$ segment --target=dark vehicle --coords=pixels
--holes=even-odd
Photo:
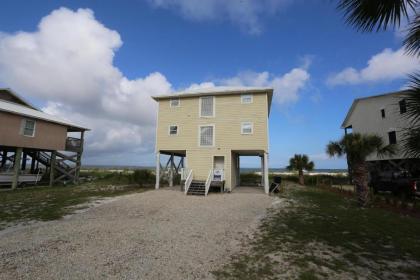
[[[387,172],[383,172],[372,174],[370,185],[373,189],[374,193],[380,192],[384,191],[391,192],[395,195],[397,195],[409,197],[420,196],[420,178],[413,178],[410,173],[406,171],[402,171],[394,172],[389,171]]]

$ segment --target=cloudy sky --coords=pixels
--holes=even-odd
[[[206,87],[214,85],[273,86],[275,95],[270,118],[270,167],[284,167],[293,153],[306,153],[314,160],[318,168],[345,168],[344,160],[327,158],[324,152],[327,141],[341,137],[340,125],[354,98],[397,90],[405,85],[405,75],[420,67],[419,60],[404,55],[401,45],[403,30],[394,30],[372,34],[359,33],[345,25],[341,15],[335,8],[335,1],[311,0],[199,0],[75,1],[38,1],[2,0],[0,6],[0,87],[10,87],[46,111],[90,127],[84,160],[85,164],[128,165],[153,165],[156,104],[149,96],[168,93],[191,87]],[[251,166],[258,163],[250,160],[244,163]]]

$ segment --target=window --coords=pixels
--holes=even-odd
[[[400,114],[406,113],[407,110],[406,105],[406,100],[404,99],[400,101],[399,100]]]
[[[241,97],[241,103],[245,104],[249,104],[253,102],[253,95],[251,94],[242,94]]]
[[[200,100],[200,117],[214,117],[214,97],[212,96],[208,96],[206,97],[201,97]]]
[[[180,105],[180,99],[178,98],[176,99],[171,99],[170,102],[170,107],[179,107]]]
[[[178,133],[178,126],[176,125],[170,125],[169,128],[169,135],[177,135]]]
[[[34,120],[27,119],[23,119],[22,123],[22,127],[21,134],[25,136],[32,137],[34,137],[35,133],[35,129],[36,121]]]
[[[395,144],[397,143],[396,132],[394,131],[390,131],[389,133],[388,131],[389,140],[389,144]]]
[[[385,109],[381,109],[381,116],[384,120],[385,116]]]
[[[242,123],[241,124],[241,134],[252,134],[253,132],[253,123],[249,122],[244,122]]]
[[[214,144],[214,126],[212,125],[205,125],[199,127],[200,139],[200,146],[213,146]]]

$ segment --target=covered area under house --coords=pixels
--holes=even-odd
[[[231,150],[227,159],[222,155],[211,155],[200,160],[203,162],[211,162],[212,164],[206,180],[198,180],[194,179],[194,170],[188,167],[188,158],[186,150],[165,150],[156,152],[156,189],[160,188],[162,184],[166,182],[169,187],[179,186],[181,191],[183,191],[187,194],[193,194],[206,195],[211,191],[227,192],[234,191],[237,187],[241,187],[241,166],[240,162],[241,157],[255,157],[259,158],[260,164],[260,169],[259,173],[261,176],[260,182],[255,184],[256,189],[261,189],[261,192],[268,192],[269,177],[268,162],[268,154],[262,150]],[[229,180],[230,189],[225,188],[228,179]]]

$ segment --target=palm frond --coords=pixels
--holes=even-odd
[[[339,142],[334,141],[330,141],[326,148],[326,153],[331,157],[337,156],[340,157],[342,156],[344,152],[342,147]]]
[[[394,155],[397,153],[398,149],[396,145],[394,144],[389,144],[391,145],[384,146],[377,149],[377,153],[378,157],[382,157]]]
[[[413,126],[420,124],[420,72],[415,73],[409,76],[410,80],[406,93],[402,97],[406,103],[407,111],[402,116]]]
[[[404,134],[403,133],[403,138],[401,142],[402,149],[405,156],[409,158],[420,158],[420,126],[406,130]]]
[[[378,31],[382,29],[385,30],[390,26],[395,27],[399,27],[402,17],[408,18],[408,10],[414,10],[418,0],[339,0],[338,9],[343,11],[347,23],[357,28],[357,30],[365,32],[370,32],[374,30]]]
[[[407,54],[415,56],[419,56],[420,54],[420,14],[417,14],[414,20],[409,24],[407,37],[405,38],[403,43]]]

